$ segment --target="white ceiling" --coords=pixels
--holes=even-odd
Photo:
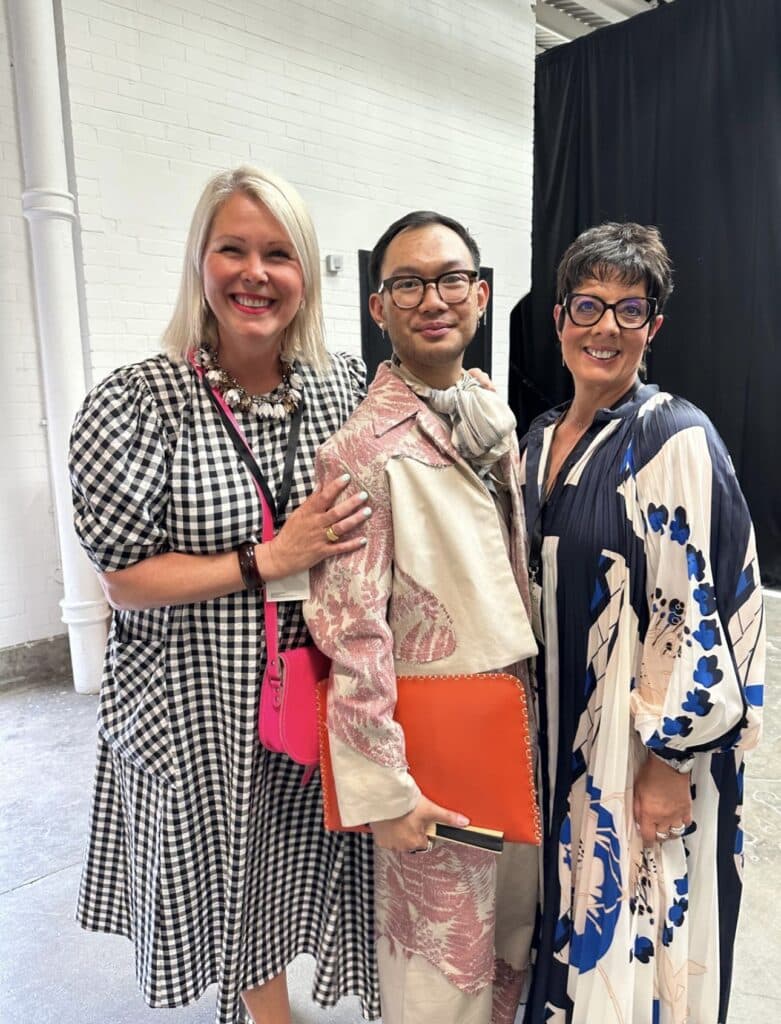
[[[536,42],[537,54],[583,36],[594,30],[622,21],[668,3],[673,0],[536,0]]]

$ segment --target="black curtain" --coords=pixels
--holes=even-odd
[[[781,383],[781,176],[781,0],[680,0],[550,51],[537,59],[536,76],[532,290],[512,312],[509,391],[522,433],[536,414],[570,396],[570,378],[562,367],[552,320],[556,265],[565,248],[582,229],[606,220],[631,220],[659,226],[675,267],[675,289],[650,357],[648,379],[694,402],[711,417],[730,451],[756,526],[763,582],[781,585],[781,504],[780,437],[776,395]]]

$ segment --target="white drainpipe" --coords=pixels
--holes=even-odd
[[[94,694],[99,689],[109,610],[96,576],[79,545],[72,524],[72,508],[67,463],[68,438],[73,419],[87,389],[81,338],[73,232],[76,219],[75,201],[68,184],[58,62],[52,0],[7,0],[9,25],[25,183],[22,205],[30,233],[51,479],[54,493],[64,588],[62,617],[68,628],[75,691]]]

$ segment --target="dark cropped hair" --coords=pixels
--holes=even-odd
[[[398,234],[407,229],[414,229],[437,224],[441,224],[456,233],[465,243],[470,253],[475,271],[480,269],[480,251],[476,242],[468,230],[459,222],[451,218],[433,211],[413,211],[400,218],[387,228],[375,245],[371,253],[369,264],[370,286],[375,290],[379,288],[382,279],[381,274],[382,263],[389,244]]]
[[[657,313],[662,310],[673,289],[671,261],[658,230],[655,226],[645,226],[631,222],[606,222],[582,232],[570,245],[562,256],[557,273],[558,302],[562,302],[567,294],[577,291],[581,283],[588,278],[603,280],[615,278],[630,286],[644,281],[648,295],[657,298]]]

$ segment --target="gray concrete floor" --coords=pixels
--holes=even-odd
[[[93,769],[95,698],[76,695],[66,682],[54,680],[7,688],[0,693],[0,1024],[212,1024],[213,996],[210,992],[195,1006],[158,1012],[147,1009],[135,987],[131,947],[123,937],[84,933],[73,921]],[[749,760],[747,772],[745,894],[738,938],[730,1024],[753,1024],[781,1019],[781,923],[777,895],[781,863],[781,610],[781,596],[770,594],[767,599],[769,649],[764,742]],[[361,1020],[356,999],[347,999],[333,1011],[318,1010],[309,999],[310,960],[302,958],[290,970],[291,999],[297,1024],[355,1024]]]

